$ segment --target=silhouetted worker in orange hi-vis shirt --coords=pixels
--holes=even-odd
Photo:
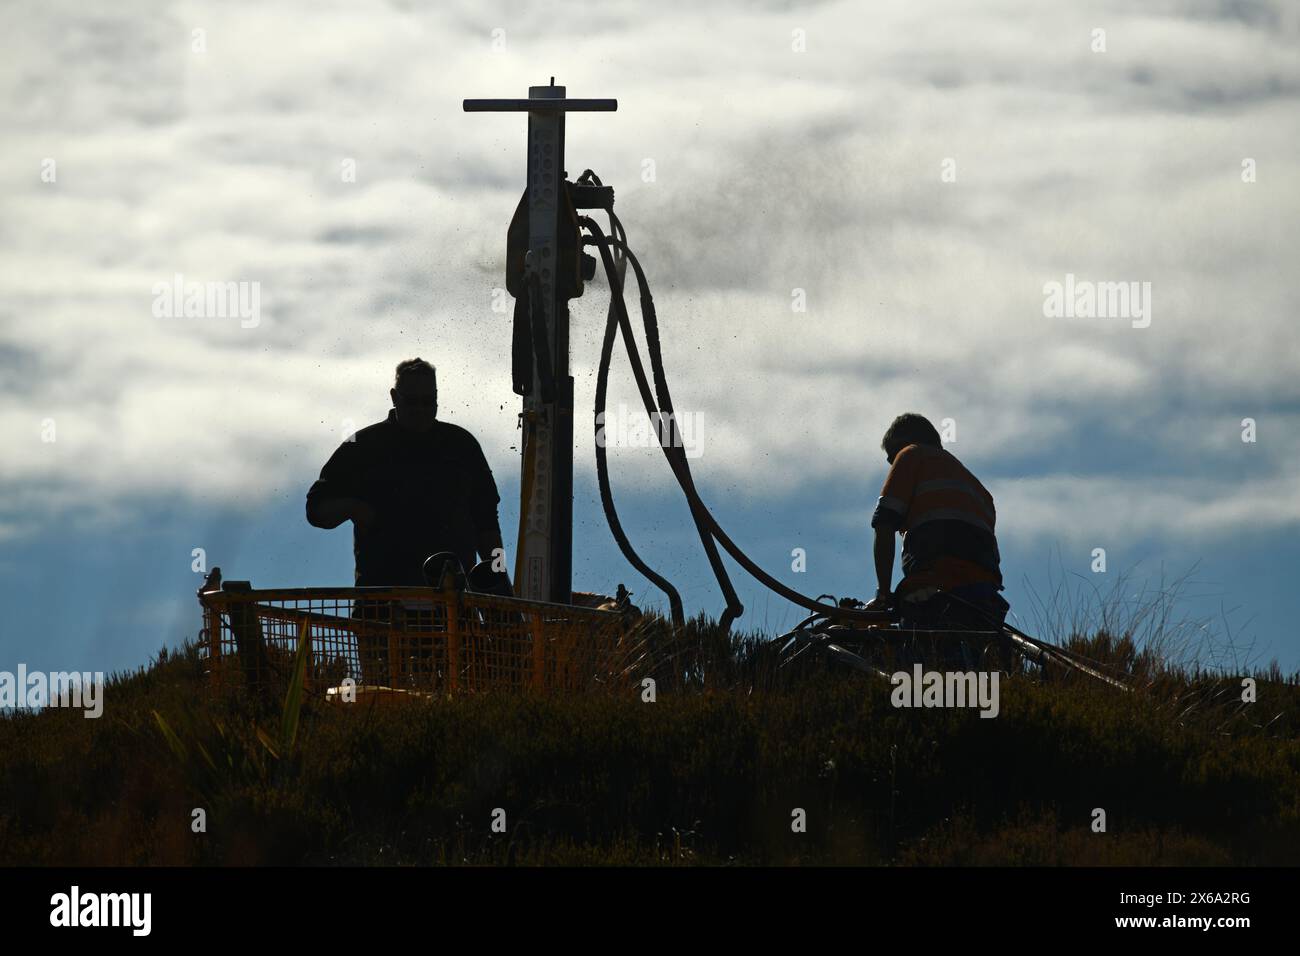
[[[1003,588],[995,531],[994,498],[957,458],[943,448],[939,433],[928,420],[912,412],[895,418],[881,442],[890,468],[872,518],[877,593],[867,609],[882,610],[894,607],[904,625],[1000,627],[1010,606],[998,593]],[[896,532],[903,534],[902,557],[903,576],[895,593],[891,588]]]

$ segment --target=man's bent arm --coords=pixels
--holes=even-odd
[[[360,450],[353,436],[335,450],[322,469],[319,478],[308,490],[306,498],[306,518],[311,525],[326,529],[333,529],[346,520],[355,519],[357,514],[366,510],[366,505],[358,496],[361,490],[360,475],[361,471]]]
[[[358,499],[347,497],[315,497],[308,502],[307,511],[307,520],[314,526],[326,529],[332,529],[353,517],[360,503]]]

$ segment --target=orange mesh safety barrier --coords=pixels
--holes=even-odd
[[[623,616],[616,612],[473,593],[419,588],[307,588],[254,590],[242,582],[226,582],[223,588],[198,592],[204,616],[203,641],[214,686],[276,689],[289,685],[303,628],[308,642],[304,687],[308,692],[335,698],[345,686],[362,695],[445,694],[491,692],[573,692],[621,682],[632,648],[625,646]]]

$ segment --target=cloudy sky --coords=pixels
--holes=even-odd
[[[1300,340],[1295,260],[1300,237],[1300,3],[1239,0],[1151,3],[1010,2],[784,3],[131,3],[88,5],[41,0],[0,7],[0,483],[0,668],[125,670],[199,630],[192,552],[261,587],[351,583],[351,530],[307,526],[302,499],[325,459],[350,430],[385,417],[393,365],[417,353],[438,365],[442,416],[476,433],[497,475],[507,542],[515,535],[519,473],[508,317],[491,309],[503,279],[505,230],[524,183],[525,118],[462,112],[463,97],[516,97],[553,76],[574,96],[617,97],[618,112],[570,117],[567,170],[593,169],[617,191],[617,207],[655,290],[675,404],[698,421],[697,483],[733,537],[767,568],[806,593],[872,594],[868,518],[885,471],[879,435],[901,410],[953,421],[955,452],[995,495],[1008,599],[1028,627],[1033,600],[1061,583],[1105,592],[1126,571],[1125,598],[1195,568],[1183,611],[1213,622],[1255,661],[1300,668],[1295,569],[1300,566]],[[655,449],[614,449],[611,475],[628,530],[649,561],[678,583],[691,609],[716,614],[722,605],[666,466]],[[572,344],[577,391],[575,586],[608,592],[622,580],[648,605],[660,600],[616,552],[596,496],[589,411],[608,292],[602,281],[574,305]],[[1045,286],[1077,281],[1150,283],[1149,318],[1045,316]],[[179,275],[187,282],[257,283],[259,318],[159,316],[156,289]],[[746,627],[770,629],[797,621],[796,609],[740,579]],[[610,405],[636,400],[623,360],[616,361]],[[791,571],[792,549],[806,549],[807,572]]]

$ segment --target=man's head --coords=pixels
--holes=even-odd
[[[905,413],[896,418],[885,433],[881,445],[887,457],[887,461],[892,465],[895,457],[903,448],[913,444],[922,444],[942,448],[940,436],[929,420],[916,413]]]
[[[437,394],[436,371],[434,367],[419,357],[401,362],[396,366],[395,385],[390,392],[399,425],[409,430],[419,432],[427,431],[435,421],[437,412]]]

